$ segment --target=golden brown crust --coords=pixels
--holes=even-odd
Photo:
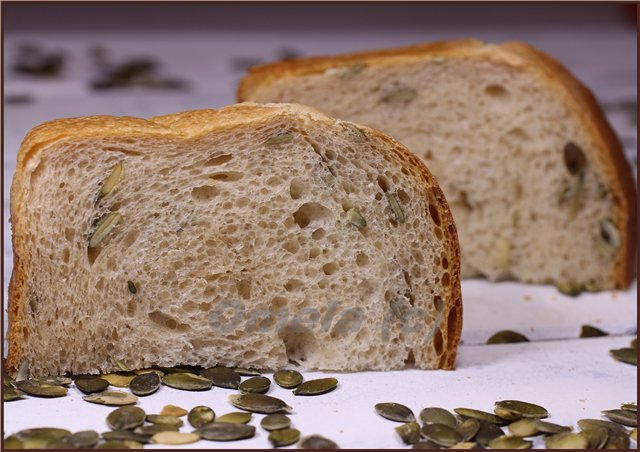
[[[391,65],[440,57],[455,58],[479,58],[490,59],[530,73],[558,95],[588,130],[593,141],[599,163],[603,169],[603,175],[612,189],[614,202],[614,223],[619,226],[622,244],[615,259],[610,277],[617,288],[627,288],[633,279],[635,267],[637,206],[635,185],[631,171],[622,149],[622,145],[606,119],[591,91],[585,86],[567,69],[551,57],[524,43],[518,42],[508,42],[498,45],[489,45],[477,40],[456,40],[417,45],[402,48],[284,61],[253,67],[240,82],[237,92],[238,101],[252,100],[261,89],[279,79],[321,73],[330,68],[362,62],[370,66]]]
[[[9,372],[15,372],[21,364],[24,341],[24,308],[29,295],[27,285],[29,264],[25,237],[29,229],[20,210],[23,200],[24,178],[28,163],[54,145],[69,139],[75,140],[96,137],[102,138],[117,137],[121,140],[137,140],[152,137],[191,139],[219,130],[227,130],[265,122],[272,118],[285,114],[306,115],[322,121],[334,121],[316,110],[306,106],[291,104],[261,104],[244,103],[217,110],[197,110],[155,117],[148,120],[132,117],[96,116],[55,120],[41,124],[30,131],[22,142],[18,155],[16,169],[11,188],[11,200],[10,204],[14,266],[9,286],[8,315],[9,322],[7,367]],[[457,235],[449,208],[435,179],[418,159],[400,144],[378,131],[367,129],[377,138],[388,142],[394,149],[402,164],[412,171],[417,169],[428,186],[438,193],[439,212],[449,232],[447,244],[451,268],[451,304],[460,305],[459,250]],[[454,335],[454,349],[447,351],[445,368],[453,368],[460,332],[459,328]],[[457,324],[461,326],[461,305]]]

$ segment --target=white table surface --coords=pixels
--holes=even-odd
[[[384,400],[405,403],[417,412],[427,406],[457,407],[468,406],[491,411],[495,400],[515,398],[542,404],[551,412],[553,422],[574,425],[582,417],[598,418],[600,410],[616,408],[622,403],[637,400],[637,368],[614,361],[608,354],[608,349],[627,346],[637,327],[637,283],[625,291],[585,294],[574,298],[561,295],[552,287],[470,280],[463,282],[464,322],[458,365],[456,372],[407,370],[394,372],[367,372],[337,375],[341,384],[335,392],[315,398],[297,398],[281,388],[272,388],[270,394],[284,398],[294,407],[293,423],[305,434],[320,433],[338,442],[343,448],[400,447],[401,443],[393,431],[395,424],[374,414],[373,405]],[[216,108],[233,102],[236,84],[243,72],[232,65],[233,57],[273,59],[283,47],[294,48],[305,55],[341,52],[460,37],[455,29],[444,27],[426,30],[364,31],[337,30],[288,33],[239,31],[235,33],[130,34],[11,34],[4,37],[5,62],[10,62],[17,43],[36,42],[50,49],[64,49],[71,57],[64,76],[54,81],[33,80],[11,73],[9,64],[5,64],[5,96],[29,94],[35,101],[25,104],[5,104],[4,129],[4,300],[6,309],[6,290],[12,265],[8,208],[10,184],[20,141],[31,127],[49,119],[96,114],[128,115],[145,117],[196,108]],[[635,171],[637,156],[637,130],[635,122],[616,104],[636,101],[636,37],[633,29],[603,24],[601,28],[585,30],[495,28],[465,28],[465,34],[495,42],[517,39],[530,42],[560,59],[594,90],[622,141]],[[94,74],[86,56],[89,47],[98,43],[108,48],[115,60],[140,54],[156,57],[163,63],[161,73],[186,79],[191,83],[189,91],[167,93],[136,90],[95,93],[88,89],[88,79]],[[30,398],[5,404],[4,432],[8,434],[23,428],[48,425],[76,430],[87,429],[106,430],[103,419],[111,409],[82,402],[78,391],[72,388],[68,397],[52,400]],[[207,393],[189,393],[164,387],[157,394],[140,400],[139,405],[149,413],[156,413],[168,402],[188,409],[199,404],[211,405],[218,415],[235,410],[225,399],[233,391],[216,388]],[[502,329],[514,329],[528,336],[532,343],[482,346],[491,334]],[[270,447],[261,428],[253,440],[224,444],[200,441],[190,447]],[[582,324],[591,324],[609,332],[613,337],[577,340]],[[252,423],[256,426],[261,415],[256,415]]]

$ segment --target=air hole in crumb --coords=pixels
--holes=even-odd
[[[70,252],[68,248],[65,248],[63,251],[63,261],[68,264],[70,256]]]
[[[448,267],[448,259],[445,257],[443,257],[442,260],[442,268],[447,269]]]
[[[216,173],[209,176],[210,179],[218,181],[231,182],[239,180],[243,177],[243,173],[237,172],[223,172],[219,173]]]
[[[289,252],[293,254],[297,253],[300,248],[300,245],[297,239],[291,239],[284,243],[283,242],[282,248]]]
[[[410,198],[409,196],[404,190],[400,189],[396,193],[399,200],[402,204],[407,204],[410,202]]]
[[[304,203],[293,215],[294,219],[297,225],[301,228],[305,228],[310,225],[315,225],[322,222],[330,217],[331,211],[320,203]]]
[[[450,274],[447,272],[445,272],[442,276],[441,282],[444,287],[448,287],[450,284]]]
[[[378,201],[382,200],[383,196],[382,194],[378,192],[377,194],[376,192],[375,199]]]
[[[341,202],[341,204],[344,212],[350,211],[349,210],[353,207],[353,203],[350,200],[346,199]]]
[[[338,269],[338,265],[335,263],[328,263],[322,266],[323,271],[326,275],[330,275],[334,274],[337,270]]]
[[[297,199],[301,198],[304,194],[305,189],[305,185],[302,180],[298,179],[299,178],[295,178],[291,180],[290,185],[290,195],[292,199]]]
[[[134,229],[128,232],[123,239],[123,245],[125,249],[128,248],[136,241],[139,234],[139,231]]]
[[[447,323],[447,349],[453,350],[459,326],[458,323],[458,309],[456,305],[450,309],[448,316]]]
[[[318,257],[321,253],[321,249],[317,247],[314,247],[310,249],[309,254],[309,258],[313,259],[314,258]]]
[[[503,86],[499,85],[489,85],[484,90],[485,94],[491,97],[498,99],[505,99],[509,97],[509,92]]]
[[[102,248],[101,247],[97,247],[93,248],[88,247],[87,250],[87,254],[88,260],[90,265],[93,265],[100,253]]]
[[[405,366],[410,366],[415,364],[415,356],[413,350],[410,350],[404,362]]]
[[[272,310],[279,309],[286,307],[288,305],[288,301],[286,298],[277,296],[279,297],[274,297],[271,301],[271,308]]]
[[[439,227],[435,227],[437,228],[434,228],[434,232],[439,241],[443,239],[443,235],[442,231]]]
[[[312,233],[312,239],[317,240],[319,240],[325,237],[326,233],[325,229],[321,228],[317,229]]]
[[[218,189],[214,187],[209,185],[202,186],[196,187],[191,190],[191,196],[195,201],[202,202],[208,202],[218,194]]]
[[[211,158],[205,162],[206,167],[207,166],[216,166],[221,165],[228,162],[229,161],[233,158],[232,155],[226,154],[218,156],[216,156]]]
[[[429,204],[429,212],[434,222],[437,226],[440,226],[441,222],[437,208],[433,204]]]
[[[74,241],[75,233],[74,229],[70,228],[65,228],[65,237],[67,241],[72,242]]]
[[[289,292],[298,291],[304,287],[304,283],[302,281],[295,279],[289,279],[284,285],[285,290]]]
[[[153,311],[148,314],[151,321],[159,325],[173,330],[177,328],[178,322],[172,317],[160,311]]]
[[[389,183],[386,177],[384,176],[378,176],[377,181],[377,182],[379,186],[382,190],[385,193],[389,191]]]
[[[356,264],[359,266],[364,266],[368,265],[369,261],[367,254],[360,252],[356,255]]]
[[[444,303],[441,297],[437,295],[434,298],[434,304],[437,311],[438,312],[442,312],[444,308]]]
[[[251,295],[251,282],[248,280],[241,280],[236,283],[236,287],[237,291],[239,297],[247,300],[250,299]]]
[[[434,338],[434,347],[435,351],[438,356],[442,354],[443,352],[443,338],[441,330],[438,328],[436,331]]]

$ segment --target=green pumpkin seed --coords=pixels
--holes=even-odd
[[[23,442],[18,439],[14,436],[10,436],[3,440],[3,448],[8,450],[11,449],[22,449],[25,447],[24,446]]]
[[[479,431],[481,423],[478,419],[469,418],[459,424],[455,429],[462,435],[462,441],[467,442],[473,440],[476,436]]]
[[[613,358],[618,361],[625,363],[630,364],[637,366],[637,350],[633,348],[623,348],[619,349],[615,349],[609,351]]]
[[[495,406],[497,407],[515,411],[521,414],[525,418],[532,418],[537,419],[544,418],[548,417],[549,413],[544,407],[530,403],[514,400],[496,401]]]
[[[425,424],[429,423],[442,424],[450,426],[455,428],[457,424],[457,421],[454,415],[447,410],[442,408],[436,407],[429,407],[421,410],[420,417],[421,421]]]
[[[582,419],[577,422],[579,427],[583,430],[589,430],[593,429],[604,428],[610,431],[614,430],[626,432],[626,429],[618,424],[608,421],[597,419]]]
[[[627,403],[621,405],[621,409],[635,412],[636,414],[637,412],[637,405],[634,403]]]
[[[398,422],[407,423],[415,421],[415,416],[411,409],[401,404],[388,402],[389,403],[379,403],[374,406],[375,410],[378,414],[386,419]]]
[[[566,432],[571,432],[572,428],[568,426],[563,426],[549,422],[539,420],[535,420],[536,428],[541,432],[545,434],[554,434]]]
[[[633,428],[630,433],[630,438],[637,442],[637,428]]]
[[[240,375],[233,369],[219,366],[203,370],[200,376],[210,379],[214,386],[220,387],[222,388],[237,389],[241,381]]]
[[[188,421],[193,427],[197,429],[215,420],[215,412],[210,408],[206,406],[196,406],[189,412],[187,417]]]
[[[247,412],[231,412],[220,416],[216,420],[216,422],[227,423],[231,423],[246,424],[252,419],[252,414]]]
[[[503,431],[498,425],[488,422],[480,421],[480,427],[476,435],[475,439],[482,447],[487,447],[492,440],[498,437],[503,435]]]
[[[525,419],[527,418],[516,421],[510,424],[508,428],[510,433],[516,437],[527,437],[534,436],[540,433],[535,419]]]
[[[517,332],[510,330],[505,330],[497,332],[493,335],[487,340],[487,344],[501,344],[512,343],[529,342],[527,337]]]
[[[179,417],[175,416],[161,415],[151,414],[146,416],[146,421],[147,421],[153,424],[160,425],[169,425],[174,426],[180,428],[185,424]]]
[[[288,416],[281,414],[269,414],[262,419],[260,423],[261,427],[268,431],[278,430],[282,429],[289,428],[291,424],[291,420]]]
[[[113,373],[100,375],[100,378],[106,380],[109,384],[113,386],[122,388],[129,387],[130,383],[136,376],[133,372],[117,372]]]
[[[291,389],[295,388],[300,385],[303,381],[303,377],[301,373],[295,370],[281,370],[274,373],[274,381],[280,386],[286,389]]]
[[[132,405],[136,403],[138,399],[136,396],[120,391],[106,390],[99,393],[91,394],[83,397],[83,400],[93,403],[112,406]]]
[[[135,294],[137,293],[137,288],[134,282],[130,280],[127,281],[127,286],[130,293]]]
[[[71,378],[59,376],[50,376],[46,377],[38,377],[31,380],[40,384],[46,384],[62,386],[66,386],[70,385],[73,381]]]
[[[146,436],[150,438],[157,433],[167,431],[178,431],[179,429],[177,426],[164,424],[153,424],[151,425],[146,425],[140,426],[134,429],[134,433]]]
[[[519,437],[502,435],[492,440],[487,446],[491,449],[528,449],[532,447],[532,442],[523,439]]]
[[[627,410],[617,409],[612,410],[608,410],[600,412],[606,417],[612,421],[626,426],[633,427],[637,426],[637,413]]]
[[[230,403],[236,407],[247,411],[266,414],[270,414],[280,412],[291,412],[292,408],[283,401],[277,398],[260,394],[242,394],[238,395],[230,395],[229,398]]]
[[[421,430],[420,425],[416,422],[410,422],[399,426],[394,429],[398,434],[404,443],[408,445],[414,444],[420,441],[421,435]]]
[[[11,401],[16,400],[22,397],[24,394],[23,392],[13,387],[6,387],[4,388],[3,389],[3,401]]]
[[[257,393],[264,394],[269,390],[271,381],[267,377],[261,376],[255,376],[257,377],[252,377],[240,383],[239,388],[242,393]]]
[[[107,425],[113,430],[128,430],[136,428],[144,423],[146,414],[145,411],[138,407],[128,406],[123,406],[112,411],[107,417]]]
[[[394,193],[387,192],[385,194],[389,203],[390,208],[393,212],[395,218],[398,223],[405,223],[406,219],[402,208]]]
[[[22,380],[15,383],[17,389],[31,396],[44,397],[48,398],[65,396],[69,390],[66,387],[44,383],[39,383],[33,380]]]
[[[322,378],[320,379],[311,380],[301,383],[293,392],[294,395],[301,395],[305,396],[320,395],[329,392],[333,390],[337,387],[338,380],[334,378]]]
[[[159,415],[163,415],[180,417],[184,416],[188,414],[188,411],[180,407],[172,405],[168,405],[164,406]]]
[[[320,435],[310,435],[302,439],[298,445],[298,448],[303,449],[338,449],[339,447],[335,442]]]
[[[122,217],[120,213],[116,212],[111,212],[106,215],[98,222],[97,226],[94,231],[89,240],[89,248],[94,248],[100,245],[100,244],[112,231],[115,227],[120,221]]]
[[[141,449],[143,445],[135,441],[125,440],[126,441],[116,440],[109,440],[95,447],[97,449]]]
[[[353,135],[359,140],[366,139],[367,135],[365,131],[361,128],[352,123],[346,122],[341,122],[341,124],[340,124],[345,130],[349,132]]]
[[[580,434],[586,438],[590,449],[600,449],[604,448],[607,442],[608,438],[608,428],[593,428],[581,431]]]
[[[131,370],[123,361],[119,359],[115,359],[115,363],[118,368],[121,372],[131,372]]]
[[[110,431],[102,433],[103,438],[108,441],[134,441],[145,444],[150,442],[152,435],[148,434],[136,433],[135,431],[123,430],[117,431]]]
[[[44,448],[49,441],[56,440],[61,440],[66,438],[71,434],[68,430],[56,428],[34,428],[22,430],[11,436],[13,436],[22,443],[24,449],[35,449]]]
[[[210,379],[190,373],[171,373],[164,376],[162,380],[163,384],[171,387],[177,389],[191,391],[202,391],[211,389],[212,385],[212,381]]]
[[[412,445],[412,449],[441,449],[443,448],[439,445],[431,441],[427,440],[425,441],[421,441]]]
[[[288,132],[284,132],[271,137],[264,142],[264,145],[267,146],[277,145],[291,142],[293,140],[293,136],[292,134]]]
[[[110,174],[106,179],[103,184],[100,193],[100,197],[103,197],[109,194],[122,178],[124,169],[124,165],[122,161],[113,167]]]
[[[151,442],[156,444],[169,445],[177,445],[190,444],[200,440],[200,435],[197,433],[186,433],[180,432],[166,431],[157,433],[152,437]]]
[[[98,441],[100,437],[96,431],[90,430],[73,433],[65,439],[67,443],[75,448],[84,448],[82,449],[92,448]]]
[[[148,373],[156,373],[161,379],[165,374],[165,373],[158,369],[152,368],[149,368],[145,369],[136,369],[132,371],[137,375],[140,375]]]
[[[608,439],[604,449],[629,449],[630,441],[628,434],[626,430],[610,430],[608,433]]]
[[[390,91],[381,98],[381,102],[392,104],[405,104],[411,102],[417,95],[417,91],[410,88],[402,87]]]
[[[215,441],[230,441],[246,439],[253,437],[255,434],[255,427],[250,425],[242,424],[213,422],[204,426],[196,431],[198,432],[203,439]]]
[[[462,441],[462,436],[453,428],[449,426],[441,424],[426,424],[422,426],[421,432],[421,436],[435,443],[444,447],[449,447]]]
[[[545,444],[548,449],[586,449],[588,446],[588,441],[584,436],[578,433],[565,432],[545,437]]]
[[[494,412],[499,418],[509,421],[516,421],[522,419],[523,417],[521,413],[512,409],[501,407],[495,407]]]
[[[473,418],[477,419],[481,421],[487,422],[499,425],[503,425],[505,422],[504,420],[493,414],[479,410],[472,409],[468,408],[457,408],[453,410],[457,413],[457,414],[466,418]]]
[[[357,208],[352,208],[347,211],[347,219],[349,223],[358,228],[363,228],[367,226],[366,221]]]
[[[151,394],[155,392],[159,389],[161,383],[161,379],[157,374],[152,372],[137,375],[130,381],[129,386],[132,393],[138,396],[146,396]]]
[[[608,333],[607,333],[602,330],[592,326],[588,325],[582,325],[581,329],[580,338],[586,338],[597,337],[608,336]]]
[[[449,449],[473,449],[478,448],[475,446],[477,446],[475,442],[460,442],[450,447]]]
[[[256,369],[252,369],[246,368],[237,367],[233,369],[236,373],[242,376],[255,376],[262,375],[260,371]]]
[[[109,382],[101,378],[95,377],[78,377],[75,382],[76,387],[82,392],[86,394],[90,394],[105,391],[109,386]]]
[[[64,439],[52,439],[45,444],[43,448],[46,449],[70,449],[71,447],[68,442]]]
[[[288,446],[294,444],[299,441],[300,437],[300,431],[296,429],[290,428],[285,429],[270,431],[268,438],[274,447],[283,447]]]

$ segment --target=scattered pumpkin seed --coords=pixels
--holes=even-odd
[[[3,440],[3,448],[8,450],[11,449],[23,449],[25,448],[23,442],[18,439],[14,436],[10,436]]]
[[[497,332],[493,335],[487,340],[487,344],[499,344],[512,343],[529,342],[527,337],[517,332],[510,330],[505,330]]]
[[[608,336],[608,333],[607,333],[600,329],[592,326],[590,325],[582,325],[581,329],[580,338],[586,338],[597,337]]]
[[[296,429],[290,428],[285,428],[285,429],[270,431],[268,438],[274,447],[283,447],[288,446],[294,444],[299,441],[300,437],[300,431]]]
[[[476,443],[474,442],[461,442],[455,444],[448,449],[475,449],[476,447]]]
[[[274,373],[274,381],[280,386],[286,389],[291,389],[295,388],[300,385],[303,381],[303,377],[301,373],[295,370],[281,370]]]
[[[131,370],[123,361],[119,359],[115,359],[115,361],[116,365],[121,372],[131,372]]]
[[[620,236],[618,230],[616,226],[611,219],[606,219],[601,221],[600,226],[600,234],[603,240],[608,244],[615,248],[620,247]]]
[[[637,366],[637,349],[631,348],[623,348],[619,349],[614,349],[609,351],[613,358],[618,361],[625,363],[630,364]]]
[[[628,410],[620,409],[615,409],[613,410],[608,410],[602,411],[603,415],[612,421],[626,426],[633,427],[637,427],[637,413]]]
[[[636,413],[637,413],[637,404],[633,403],[626,403],[621,405],[621,409],[626,410],[632,411]]]
[[[138,407],[130,406],[123,406],[112,411],[107,417],[107,425],[113,430],[128,430],[136,428],[144,423],[146,414],[145,411]]]
[[[165,405],[159,414],[164,415],[180,417],[184,416],[188,414],[188,411],[180,407],[172,405]]]
[[[107,381],[110,385],[122,388],[129,387],[130,382],[137,376],[131,372],[115,372],[117,373],[112,373],[100,375],[100,378]]]
[[[396,194],[388,192],[385,194],[388,200],[390,208],[393,212],[395,218],[398,223],[405,223],[406,219],[405,218],[404,212],[397,199]]]
[[[84,396],[83,400],[93,403],[112,406],[134,405],[137,402],[138,398],[134,395],[119,391],[111,390],[106,390],[101,392]]]
[[[231,412],[220,416],[216,420],[216,422],[227,423],[231,423],[246,424],[252,419],[252,414],[247,412]]]
[[[415,421],[415,416],[411,409],[401,404],[397,403],[388,402],[386,403],[379,403],[374,406],[375,410],[378,414],[386,419],[398,422],[407,423]]]
[[[112,440],[119,441],[134,441],[145,444],[150,442],[152,435],[149,434],[137,433],[135,431],[123,430],[117,431],[110,431],[102,433],[103,438],[108,441]]]
[[[587,164],[587,161],[583,151],[579,146],[574,143],[570,141],[565,146],[563,150],[563,154],[564,160],[565,165],[570,174],[575,176],[582,175]]]
[[[529,419],[525,418],[514,422],[510,424],[508,428],[510,433],[514,436],[519,437],[525,437],[534,436],[540,433],[536,423],[536,419]]]
[[[66,439],[53,439],[49,441],[44,445],[44,449],[68,449],[72,447],[69,444]]]
[[[583,430],[589,430],[601,428],[605,428],[609,431],[616,430],[625,432],[626,430],[625,428],[613,422],[596,419],[582,419],[577,422],[579,427]]]
[[[630,438],[637,442],[637,428],[633,428],[630,433]]]
[[[629,449],[630,444],[630,440],[628,434],[626,430],[610,430],[608,433],[608,439],[604,449]]]
[[[148,373],[156,373],[161,379],[165,374],[165,373],[158,369],[152,368],[148,368],[144,369],[136,369],[132,371],[137,375],[140,375]]]
[[[264,142],[264,145],[267,146],[277,145],[291,142],[293,140],[293,136],[292,134],[288,132],[284,132],[271,137]]]
[[[59,376],[50,376],[46,377],[38,377],[31,380],[37,383],[44,384],[56,385],[61,386],[66,386],[70,385],[73,381],[71,378]]]
[[[65,439],[71,434],[68,430],[56,428],[33,428],[22,430],[11,436],[13,436],[22,443],[23,448],[28,449],[40,449],[45,447],[48,442],[52,440]]]
[[[78,377],[75,382],[76,387],[82,392],[86,394],[90,394],[105,391],[109,386],[109,382],[101,378],[95,377]]]
[[[255,376],[262,375],[260,371],[256,369],[252,369],[246,368],[237,367],[233,369],[236,373],[242,376]]]
[[[3,389],[3,401],[13,401],[18,399],[22,397],[24,394],[23,392],[13,387],[6,387],[4,388]]]
[[[106,179],[103,184],[100,193],[100,197],[104,197],[110,193],[122,178],[124,169],[124,165],[122,161],[113,167],[110,174]]]
[[[337,387],[338,380],[334,378],[322,378],[302,382],[293,392],[294,395],[299,395],[308,396],[324,394],[333,390]]]
[[[240,373],[239,375],[234,369],[226,367],[218,366],[213,368],[205,369],[200,376],[210,379],[214,386],[220,387],[222,388],[237,389],[241,381]]]
[[[135,294],[137,293],[137,288],[134,282],[130,280],[127,281],[127,286],[130,293]]]
[[[184,425],[184,421],[179,418],[180,417],[175,416],[161,415],[151,414],[146,416],[146,420],[152,424],[161,425],[169,425],[174,426],[179,428]]]
[[[101,219],[98,224],[95,230],[91,236],[89,240],[89,248],[94,248],[100,245],[100,244],[111,232],[119,222],[122,217],[120,213],[116,212],[111,212]]]
[[[513,436],[502,435],[498,437],[493,439],[487,446],[491,449],[528,449],[532,447],[532,442],[523,439],[519,437]]]
[[[421,436],[443,447],[449,447],[462,441],[462,436],[453,428],[449,426],[441,424],[426,424],[422,426],[421,432]]]
[[[390,91],[381,98],[381,102],[393,104],[405,104],[410,102],[417,96],[417,91],[410,88],[402,87]]]
[[[583,287],[581,284],[571,281],[562,281],[556,283],[556,287],[560,293],[565,295],[574,297],[582,293]]]
[[[441,449],[443,448],[439,445],[429,440],[425,440],[419,442],[412,445],[412,449]]]
[[[97,449],[141,449],[143,445],[135,441],[125,440],[109,440],[95,447]]]
[[[310,435],[302,439],[298,445],[298,448],[303,449],[338,449],[339,447],[335,442],[320,435]]]
[[[420,441],[421,435],[421,430],[420,425],[416,422],[410,422],[399,426],[394,429],[398,434],[404,443],[408,445],[414,444]]]
[[[289,428],[291,424],[291,420],[288,416],[281,414],[269,414],[262,419],[260,423],[261,427],[268,431],[278,430],[282,429]]]
[[[188,421],[193,427],[197,429],[215,420],[215,413],[210,407],[204,406],[197,406],[192,408],[187,417]]]
[[[453,410],[459,415],[465,418],[474,418],[478,420],[495,424],[500,425],[504,424],[506,422],[504,420],[493,414],[479,410],[472,409],[468,408],[457,408]]]
[[[436,407],[429,407],[422,410],[420,414],[420,418],[423,423],[429,423],[442,424],[450,426],[455,428],[457,424],[457,421],[454,415],[447,410],[442,408]]]
[[[212,385],[212,381],[210,379],[191,373],[173,373],[165,375],[162,379],[162,383],[176,389],[192,391],[202,391],[211,389]]]
[[[477,419],[469,418],[457,425],[456,430],[461,434],[463,442],[467,442],[473,440],[476,436],[480,428],[481,422]]]
[[[506,409],[515,411],[521,414],[523,418],[528,418],[539,419],[548,417],[549,415],[548,411],[544,407],[531,403],[514,400],[505,400],[503,401],[499,401],[495,403],[496,407],[504,408]]]
[[[590,449],[600,449],[604,448],[607,442],[608,438],[608,429],[601,427],[599,428],[594,428],[583,430],[579,433],[587,439],[587,441]]]
[[[553,423],[545,421],[539,420],[535,420],[536,428],[541,432],[545,434],[554,434],[566,432],[571,432],[572,428],[568,426],[563,426]]]
[[[264,394],[269,390],[271,382],[267,377],[261,376],[255,376],[257,377],[252,377],[240,383],[239,388],[242,393],[257,393]]]
[[[215,441],[230,441],[246,439],[253,437],[255,434],[255,427],[250,425],[229,423],[222,423],[214,422],[206,425],[197,430],[203,439]]]
[[[168,431],[178,431],[179,429],[177,426],[164,424],[152,424],[150,425],[146,425],[140,426],[134,429],[134,433],[149,436],[149,440],[154,434],[161,432]]]
[[[482,447],[487,447],[492,440],[498,437],[503,435],[502,429],[496,424],[484,421],[480,421],[480,427],[476,435],[475,439]]]
[[[347,218],[349,223],[358,228],[363,228],[367,226],[366,220],[364,218],[360,213],[358,209],[354,207],[355,208],[350,208],[347,212]]]
[[[188,433],[180,432],[166,431],[157,433],[152,437],[151,442],[158,444],[169,445],[180,445],[193,443],[201,439],[199,433]]]
[[[495,407],[494,412],[499,418],[509,421],[516,421],[523,418],[521,413],[512,409],[501,407]]]
[[[261,394],[235,394],[229,396],[229,401],[236,407],[247,411],[268,414],[280,412],[289,412],[293,409],[283,401],[277,398]]]
[[[548,449],[586,449],[588,446],[588,441],[584,436],[578,433],[565,432],[545,437],[545,444]]]
[[[83,449],[92,448],[99,440],[100,436],[96,431],[90,430],[80,431],[72,434],[66,438],[66,442],[71,446],[75,448],[79,448]]]
[[[134,395],[141,396],[146,396],[151,394],[155,392],[159,389],[161,382],[161,378],[157,374],[153,372],[137,375],[133,378],[129,384],[129,388]]]
[[[69,390],[66,387],[47,383],[39,383],[34,380],[22,380],[15,383],[16,388],[25,393],[32,396],[51,398],[65,396]]]

